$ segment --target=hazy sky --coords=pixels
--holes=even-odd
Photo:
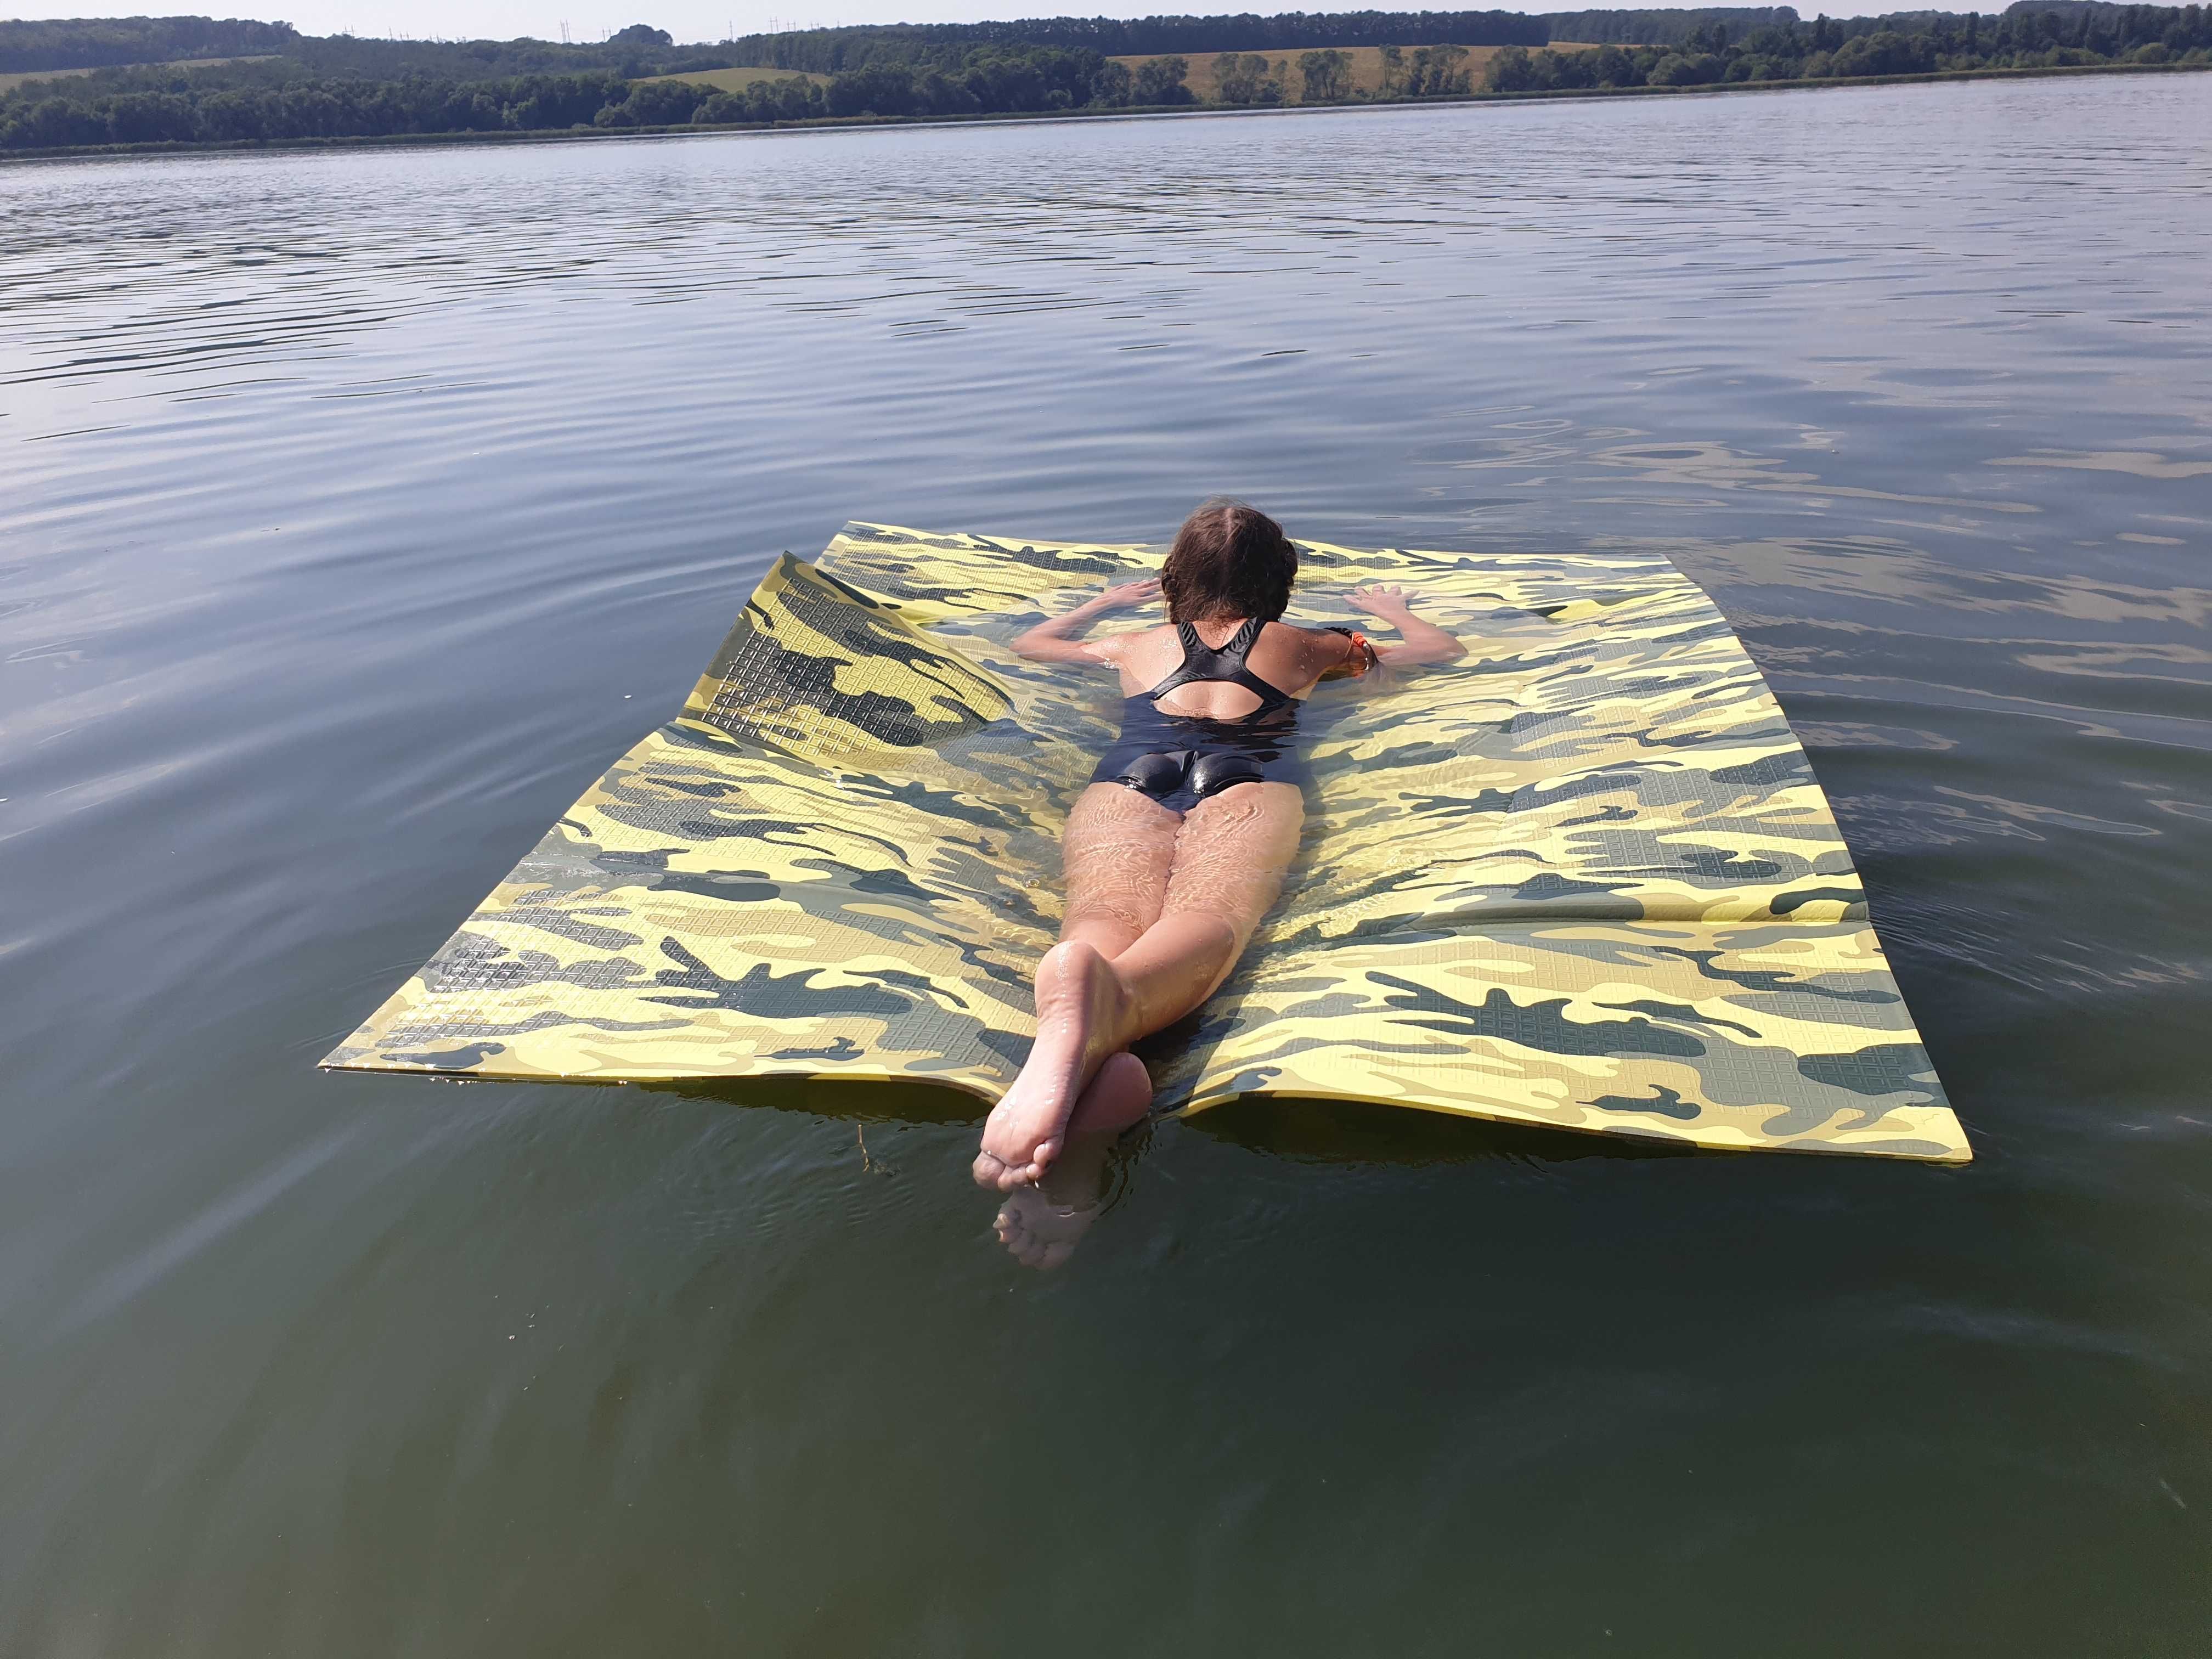
[[[505,39],[525,35],[558,40],[564,21],[574,40],[595,39],[627,24],[642,21],[669,30],[680,41],[708,40],[770,28],[897,21],[941,21],[1063,15],[1200,15],[1352,8],[1353,0],[1303,0],[1303,3],[1175,4],[1170,0],[1150,0],[1125,10],[1101,4],[1053,4],[1050,0],[766,0],[766,3],[741,8],[732,0],[270,0],[250,7],[210,4],[190,9],[205,15],[279,18],[307,33]],[[0,17],[109,16],[183,14],[186,6],[131,0],[114,3],[78,3],[16,9],[0,3]],[[1863,4],[1846,0],[1826,5],[1798,0],[1801,14],[1856,16],[1899,9],[1911,0]],[[2006,0],[1983,0],[1986,10],[2002,10]],[[1442,9],[1443,0],[1426,0],[1431,9]],[[1381,8],[1388,0],[1361,0]]]

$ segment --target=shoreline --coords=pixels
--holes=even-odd
[[[1900,75],[1655,87],[1559,88],[1511,93],[1485,92],[1426,98],[1243,107],[1170,106],[1043,112],[1008,112],[947,117],[827,117],[799,121],[410,134],[362,135],[270,140],[179,141],[0,149],[0,165],[110,157],[326,151],[336,149],[588,142],[738,134],[957,128],[986,125],[1056,125],[1097,120],[1261,117],[1333,112],[1367,112],[1476,105],[1509,105],[1630,98],[1804,92],[1865,87],[2125,75],[2212,73],[2212,64],[2100,64],[1935,71]]]

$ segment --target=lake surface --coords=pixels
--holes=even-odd
[[[42,164],[0,169],[0,1652],[35,1656],[759,1655],[2202,1655],[2212,1643],[2212,77],[2171,76],[1523,106]],[[1026,1273],[994,1243],[965,1121],[868,1121],[869,1097],[444,1084],[313,1070],[623,747],[672,712],[773,556],[817,551],[846,518],[1065,538],[1160,539],[1200,495],[1243,492],[1312,538],[1468,549],[1659,547],[1714,594],[1782,697],[1861,861],[1896,971],[1979,1156],[1966,1170],[1778,1156],[1676,1156],[1409,1114],[1241,1107],[1151,1130],[1118,1165],[1110,1207],[1060,1273]]]

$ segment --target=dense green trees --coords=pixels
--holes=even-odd
[[[827,113],[820,84],[799,76],[752,82],[741,93],[712,92],[696,106],[690,119],[698,125],[787,122],[817,118]]]
[[[756,82],[741,93],[724,93],[700,82],[648,79],[632,82],[614,72],[451,82],[417,76],[395,82],[301,76],[295,65],[231,65],[220,70],[137,69],[29,83],[0,100],[0,149],[156,142],[210,142],[679,125],[866,117],[921,117],[1056,111],[1190,101],[1181,60],[1147,66],[1141,76],[1091,51],[995,47],[975,51],[951,68],[878,64],[822,83],[796,76]]]
[[[287,47],[283,55],[307,72],[327,77],[342,76],[395,81],[416,76],[459,80],[508,78],[525,74],[573,74],[610,70],[632,79],[659,74],[737,66],[740,61],[724,46],[677,46],[670,44],[667,31],[635,24],[599,42],[573,45],[534,40],[447,41],[384,40],[341,35],[301,38]]]
[[[1738,38],[1760,27],[1796,25],[1799,15],[1790,6],[1668,9],[1611,9],[1549,14],[1546,18],[1551,40],[1596,44],[1679,45],[1686,42],[1691,32],[1720,25]]]
[[[1472,73],[1466,66],[1467,49],[1452,45],[1414,48],[1408,55],[1393,48],[1386,52],[1383,93],[1386,97],[1411,99],[1464,95],[1471,91]]]
[[[928,64],[957,62],[978,46],[1017,45],[1091,50],[1106,57],[1171,54],[1190,57],[1374,45],[1393,40],[1451,40],[1471,46],[1517,43],[1539,47],[1552,39],[1544,19],[1511,11],[1405,12],[1290,13],[1278,15],[1156,16],[1131,20],[1096,17],[1065,17],[955,24],[860,26],[748,36],[726,44],[738,62],[835,75],[881,61]]]
[[[1133,79],[1127,69],[1087,50],[991,47],[971,52],[958,65],[948,68],[878,63],[833,78],[823,92],[823,111],[830,116],[948,116],[993,112],[1048,112],[1088,107],[1116,107],[1128,103]]]
[[[2212,21],[2204,7],[2084,6],[2065,9],[2018,3],[2001,15],[1904,13],[1885,17],[1802,22],[1794,13],[1733,39],[1725,13],[1678,14],[1703,19],[1662,46],[1607,46],[1595,52],[1504,50],[1492,59],[1485,83],[1489,90],[1504,92],[1814,80],[1993,69],[2057,68],[2109,63],[2212,60]]]
[[[1341,51],[1322,50],[1305,52],[1298,59],[1301,84],[1301,101],[1310,104],[1336,101],[1347,98],[1352,91],[1350,54]]]
[[[0,21],[0,74],[275,53],[283,51],[301,39],[291,25],[193,16],[15,21]]]
[[[622,105],[654,82],[636,88],[616,76],[529,76],[470,84],[416,79],[401,82],[306,79],[273,87],[227,88],[180,74],[175,89],[114,92],[87,98],[38,94],[84,84],[67,80],[38,83],[0,101],[0,149],[152,142],[211,142],[541,130],[592,123],[607,106]]]
[[[1088,46],[1026,43],[973,45],[922,61],[867,61],[820,82],[793,76],[725,94],[701,82],[645,78],[636,55],[684,56],[660,31],[639,24],[588,50],[599,62],[562,73],[378,72],[420,45],[457,56],[437,63],[503,62],[567,49],[544,43],[425,43],[290,40],[284,51],[201,69],[181,64],[103,68],[75,76],[31,81],[0,96],[0,150],[121,143],[256,141],[804,121],[820,118],[945,117],[1165,106],[1193,101],[1182,54],[1154,58],[1132,69]],[[1680,14],[1698,20],[1662,41],[1568,52],[1509,46],[1492,61],[1484,86],[1492,92],[1704,85],[2076,64],[2212,61],[2212,23],[2204,7],[2020,4],[1998,15],[1902,13],[1883,18],[1802,21],[1786,8]],[[1219,53],[1212,63],[1222,102],[1250,106],[1352,98],[1347,54],[1320,47],[1281,63],[1246,50]],[[1383,48],[1383,99],[1464,96],[1471,90],[1468,51],[1453,45]],[[252,43],[204,19],[131,19],[115,24],[114,50]],[[21,51],[60,52],[60,33],[10,35]],[[75,50],[90,50],[106,38],[77,37]],[[20,26],[59,32],[77,25]]]
[[[324,76],[354,76],[394,82],[416,76],[453,80],[507,78],[527,73],[576,73],[613,69],[632,78],[659,73],[732,66],[739,62],[726,47],[677,47],[667,31],[636,23],[601,41],[573,45],[534,40],[447,41],[374,40],[346,35],[302,36],[289,24],[179,16],[0,22],[0,73],[34,73],[43,70],[172,64],[183,60],[273,56],[285,59],[295,72]]]
[[[1180,55],[1170,55],[1152,59],[1139,65],[1133,75],[1128,101],[1133,105],[1147,106],[1188,104],[1195,100],[1186,83],[1188,60]]]
[[[1229,52],[1216,56],[1212,66],[1218,97],[1224,104],[1245,106],[1278,104],[1283,101],[1284,89],[1280,80],[1273,74],[1269,59],[1261,54]]]

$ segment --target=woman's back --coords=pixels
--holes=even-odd
[[[1115,638],[1113,656],[1125,697],[1146,697],[1164,714],[1219,721],[1240,721],[1280,707],[1279,699],[1304,697],[1326,672],[1340,665],[1344,653],[1341,638],[1271,621],[1254,629],[1250,619],[1231,617],[1182,624],[1171,623]],[[1273,697],[1240,681],[1240,668],[1275,694]]]

